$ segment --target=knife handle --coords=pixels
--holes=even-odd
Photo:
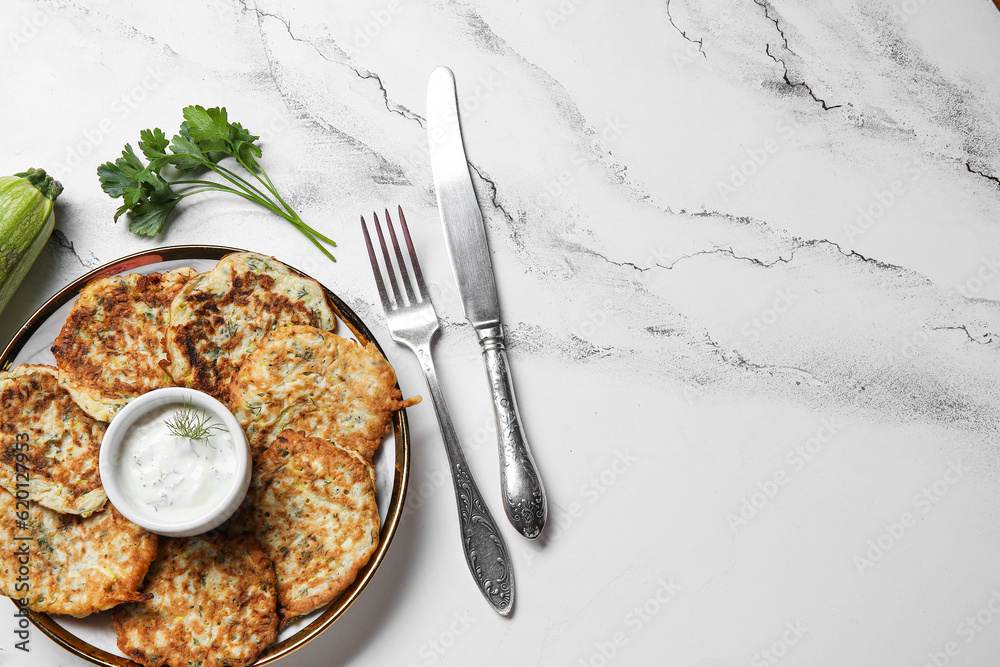
[[[544,488],[525,436],[516,401],[509,366],[502,325],[497,325],[477,330],[490,383],[501,459],[501,488],[505,511],[511,523],[525,538],[534,539],[540,535],[547,516],[547,509]]]

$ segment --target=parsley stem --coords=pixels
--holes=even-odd
[[[313,228],[306,225],[297,214],[289,208],[289,210],[296,219],[300,223],[308,229],[313,234],[320,240],[334,247],[337,246],[336,242],[330,239],[323,234],[317,230]]]
[[[214,191],[234,194],[259,205],[287,220],[331,261],[336,261],[326,246],[335,247],[334,241],[308,225],[280,194],[269,176],[256,159],[261,156],[261,149],[254,142],[258,139],[238,123],[230,122],[225,108],[218,107],[207,109],[199,105],[183,107],[184,121],[172,141],[158,127],[140,132],[139,149],[148,161],[148,166],[127,143],[119,159],[99,166],[97,170],[102,189],[111,197],[124,199],[124,204],[115,211],[115,221],[124,213],[129,213],[129,230],[136,234],[155,236],[162,231],[179,201],[191,195]],[[225,183],[182,176],[200,169],[213,171]],[[248,173],[238,173],[220,162],[230,156]],[[170,185],[187,186],[175,192]],[[165,173],[160,172],[165,167],[173,167]],[[183,178],[171,182],[176,175]]]
[[[259,167],[260,174],[252,170],[248,169],[276,198],[287,211],[296,217],[298,217],[294,211],[280,196],[263,167]],[[261,174],[267,181],[261,179]]]
[[[239,163],[258,180],[266,189],[270,191],[287,212],[287,216],[277,209],[277,203],[271,210],[285,218],[305,235],[332,261],[336,261],[332,254],[316,240],[322,241],[332,246],[336,246],[335,242],[302,221],[296,212],[280,196],[263,167],[258,167],[264,179],[254,170],[241,162]]]
[[[335,243],[313,228],[307,225],[296,216],[297,222],[292,223],[304,234],[330,259],[335,262],[336,260],[334,257],[319,241],[323,241],[335,247]]]
[[[214,186],[186,191],[177,195],[177,199],[179,200],[195,194],[210,191],[215,191],[226,192],[245,198],[258,204],[266,206],[266,202],[262,202],[257,198],[253,196],[235,189],[223,187]]]
[[[239,187],[236,188],[212,181],[194,179],[174,181],[174,184],[197,185],[202,185],[206,186],[204,189],[182,193],[179,198],[185,197],[191,194],[212,190],[231,193],[243,197],[260,205],[287,218],[281,210],[275,210],[274,204],[270,200]]]
[[[215,187],[204,187],[206,188],[197,189],[186,191],[177,195],[176,197],[177,201],[192,195],[210,191],[215,191],[230,192],[234,194],[241,194],[227,189]]]
[[[219,164],[206,160],[201,160],[207,167],[249,192],[253,192],[264,201],[270,201],[266,195],[237,174]]]
[[[211,181],[201,180],[180,180],[173,183],[178,184],[204,185],[204,188],[197,190],[191,190],[181,193],[176,197],[179,199],[201,192],[210,191],[219,191],[234,194],[250,200],[273,211],[273,204],[268,200],[262,199],[258,196],[241,189],[234,188],[229,186]]]
[[[214,190],[231,193],[258,204],[284,218],[305,236],[328,258],[332,261],[336,261],[335,257],[320,243],[321,240],[335,246],[335,243],[303,222],[296,213],[285,204],[288,211],[283,210],[259,191],[251,186],[249,190],[236,182],[236,188],[210,181],[195,179],[186,179],[173,182],[177,184],[196,185],[204,185],[205,187],[181,193],[177,196],[178,200],[197,193]],[[225,177],[224,173],[216,172]]]
[[[332,261],[336,262],[335,257],[315,238],[305,230],[314,231],[307,227],[304,228],[297,225],[296,226],[324,255]]]
[[[307,226],[293,209],[283,199],[277,191],[267,173],[262,167],[259,167],[260,176],[256,171],[247,168],[245,164],[244,167],[258,179],[275,197],[294,218],[320,240],[332,246],[336,247],[337,243],[313,228]]]
[[[222,184],[211,181],[201,180],[183,180],[179,181],[174,181],[174,184],[195,185],[200,185],[207,186],[202,190],[196,192],[202,192],[208,190],[214,190],[236,194],[243,194],[244,191]],[[266,205],[264,201],[255,196],[252,200],[261,205]],[[180,195],[185,196],[196,193],[193,191],[186,191]]]

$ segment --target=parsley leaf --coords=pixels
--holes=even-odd
[[[151,130],[143,130],[140,134],[141,139],[138,145],[144,156],[154,164],[163,165],[169,159],[169,155],[165,152],[169,143],[164,134],[158,127]]]
[[[107,194],[113,198],[122,197],[125,193],[126,189],[137,187],[137,183],[127,176],[117,164],[109,162],[98,167],[98,174],[102,188]]]
[[[178,134],[173,137],[171,141],[170,149],[174,155],[172,163],[176,168],[182,171],[190,171],[202,168],[207,157],[191,136],[186,123],[182,123]],[[219,160],[211,160],[215,163]]]
[[[98,167],[98,175],[103,190],[113,198],[122,197],[125,203],[116,210],[115,221],[126,212],[130,212],[130,230],[137,234],[154,236],[161,231],[168,217],[180,198],[153,167],[157,161],[161,161],[163,134],[145,131],[139,147],[147,157],[152,157],[151,165],[144,165],[130,145],[126,145],[120,158],[113,163],[109,162]]]
[[[168,217],[179,200],[175,199],[162,205],[153,203],[149,201],[143,201],[131,208],[129,230],[136,234],[148,236],[156,236],[163,228]]]
[[[254,142],[260,137],[251,134],[247,131],[238,123],[233,123],[232,126],[234,130],[233,143],[233,153],[241,164],[249,171],[260,169],[255,157],[261,157],[262,151]]]
[[[200,106],[189,106],[182,111],[191,136],[204,151],[216,151],[225,152],[229,146],[230,128],[227,117],[227,111],[223,108],[206,109]]]
[[[144,162],[127,143],[119,159],[99,165],[97,172],[102,189],[112,198],[123,198],[123,204],[115,211],[115,221],[127,213],[130,220],[129,229],[137,235],[155,236],[162,232],[177,204],[186,197],[203,192],[226,192],[257,203],[285,219],[303,234],[332,261],[336,261],[325,245],[336,246],[335,242],[306,224],[281,197],[258,160],[263,154],[256,142],[259,138],[238,123],[230,122],[225,107],[207,108],[195,104],[182,109],[183,120],[177,133],[169,140],[160,128],[140,131],[139,149],[148,164]],[[227,158],[233,158],[248,173],[246,178],[220,163]],[[189,177],[212,171],[227,182]]]

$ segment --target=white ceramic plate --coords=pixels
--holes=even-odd
[[[301,647],[331,625],[361,593],[383,560],[401,517],[409,473],[409,439],[405,411],[396,414],[393,424],[393,433],[389,434],[373,459],[381,526],[379,546],[354,583],[329,605],[306,616],[294,620],[281,630],[277,641],[258,658],[256,665],[268,665]],[[217,246],[171,246],[127,256],[91,271],[62,290],[41,307],[23,326],[0,357],[0,370],[26,363],[56,365],[49,349],[58,335],[79,293],[86,284],[99,278],[118,274],[163,272],[182,266],[188,266],[200,272],[211,270],[222,256],[240,249]],[[95,614],[82,619],[31,612],[31,621],[55,641],[74,654],[105,667],[139,667],[118,650],[110,612]],[[341,299],[324,287],[330,302],[339,318],[337,334],[349,339],[378,344],[370,330]]]

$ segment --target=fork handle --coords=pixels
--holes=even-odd
[[[512,610],[514,589],[510,555],[506,544],[480,492],[465,458],[443,393],[439,385],[429,345],[415,349],[426,381],[446,448],[456,495],[464,554],[470,570],[483,594],[496,611],[506,616]]]
[[[525,538],[534,539],[540,535],[547,516],[546,498],[541,479],[527,442],[516,402],[506,349],[502,325],[497,325],[477,330],[491,387],[501,461],[501,489],[506,513],[510,521]]]

